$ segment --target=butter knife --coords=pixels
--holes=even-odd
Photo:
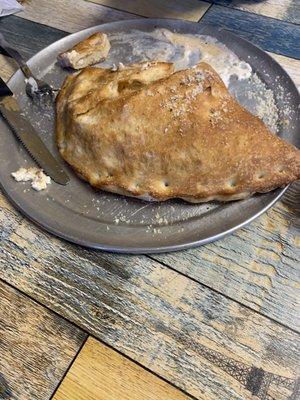
[[[17,101],[14,97],[11,91],[4,81],[0,77],[0,112],[7,123],[13,132],[22,143],[30,155],[45,172],[48,175],[57,183],[65,185],[69,182],[69,178],[65,172],[64,172],[62,164],[54,158],[41,139],[38,134],[28,120],[21,115],[21,110]]]

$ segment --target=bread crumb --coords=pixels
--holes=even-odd
[[[43,170],[35,167],[31,167],[27,168],[22,167],[16,171],[11,173],[12,177],[18,182],[24,182],[31,181],[31,186],[34,190],[39,191],[43,190],[47,188],[47,185],[51,183],[51,178],[44,173]]]

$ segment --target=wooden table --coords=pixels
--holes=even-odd
[[[0,249],[0,399],[48,399],[53,396],[54,400],[169,399],[235,400],[240,399],[300,399],[300,237],[293,223],[293,212],[280,202],[253,223],[224,239],[200,248],[170,254],[145,256],[116,255],[84,249],[47,234],[17,212],[0,193],[1,244]],[[25,0],[22,13],[0,19],[0,30],[27,58],[54,41],[72,32],[105,22],[131,18],[156,17],[172,17],[210,23],[227,28],[258,45],[270,53],[289,73],[296,83],[300,86],[300,2],[296,0],[237,1],[222,0],[210,2],[197,0],[93,0]],[[0,75],[7,80],[16,68],[10,58],[0,55]]]

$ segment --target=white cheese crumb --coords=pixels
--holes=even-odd
[[[25,182],[31,180],[32,180],[35,178],[37,171],[38,173],[38,168],[33,167],[27,168],[21,167],[18,171],[14,172],[11,174],[14,178],[16,181],[21,182],[19,181]]]
[[[44,173],[42,170],[39,170],[36,175],[36,176],[32,181],[31,186],[34,190],[38,191],[43,190],[47,188],[47,185],[51,183],[51,178],[45,174]]]
[[[39,169],[35,167],[26,168],[22,167],[17,170],[18,171],[12,173],[13,178],[18,182],[24,182],[31,181],[31,186],[34,190],[39,191],[43,190],[47,188],[47,185],[51,183],[51,178],[44,173],[42,169]]]

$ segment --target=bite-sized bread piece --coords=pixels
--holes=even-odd
[[[72,48],[67,51],[62,53],[58,56],[58,60],[62,67],[70,67],[74,69],[81,69],[99,62],[105,60],[109,52],[110,48],[110,43],[106,34],[105,33],[97,32],[77,44]]]
[[[228,201],[245,198],[257,192],[266,192],[285,185],[300,178],[300,151],[271,132],[259,118],[251,114],[231,96],[217,73],[207,63],[201,63],[192,68],[174,73],[171,63],[140,63],[115,72],[91,67],[67,78],[57,99],[56,135],[60,154],[76,171],[94,187],[109,191],[150,200],[165,200],[171,198],[180,198],[192,202],[202,202],[214,200]]]

